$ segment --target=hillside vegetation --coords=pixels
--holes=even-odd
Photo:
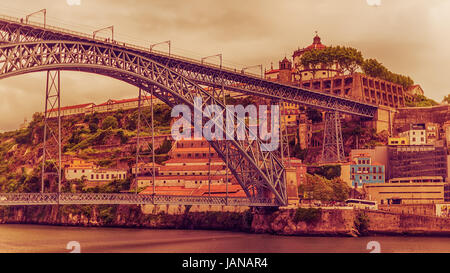
[[[119,110],[114,112],[100,113],[62,117],[62,148],[63,156],[72,156],[91,161],[101,167],[122,168],[128,168],[135,163],[135,156],[136,146],[130,144],[130,140],[137,135],[138,110]],[[27,128],[0,134],[0,192],[38,192],[41,186],[41,169],[44,123],[42,114],[36,113]],[[155,135],[170,134],[170,107],[160,104],[155,106]],[[90,190],[106,192],[119,192],[129,188],[129,181],[117,181],[107,186]],[[149,108],[143,108],[141,126],[141,136],[151,136],[150,121],[151,113]],[[158,163],[167,159],[167,153],[171,147],[171,142],[166,142],[160,147],[156,149]],[[63,184],[63,191],[70,191],[74,190],[82,191],[84,187],[81,180]],[[45,186],[46,190],[56,190],[55,177],[48,176]],[[48,149],[51,154],[57,154],[57,148],[51,136],[48,136]],[[45,166],[47,172],[55,172],[54,162],[47,160]],[[141,154],[145,157],[151,153],[152,148],[150,144],[148,147],[141,148]],[[51,128],[57,128],[57,119],[51,119],[49,123]]]

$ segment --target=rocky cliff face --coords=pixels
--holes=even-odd
[[[250,228],[250,223],[247,219],[249,213],[221,212],[189,212],[187,209],[185,214],[169,214],[165,213],[151,214],[144,214],[139,206],[130,205],[106,206],[40,206],[33,207],[29,206],[5,207],[0,207],[0,224],[39,224],[54,225],[73,226],[96,227],[102,226],[109,227],[151,228],[160,229],[204,229],[221,230],[248,231]]]
[[[164,212],[148,214],[144,214],[139,206],[45,206],[27,207],[23,206],[11,207],[0,207],[0,224],[35,224],[92,227],[117,227],[167,229],[194,229],[239,231],[280,235],[299,236],[354,236],[382,234],[387,235],[417,235],[446,236],[450,235],[450,219],[415,215],[407,215],[389,212],[377,211],[361,211],[349,209],[324,209],[320,210],[296,209],[283,209],[275,211],[252,213],[248,211],[242,213],[236,212],[190,212],[188,207],[184,214],[169,214]]]
[[[257,233],[266,233],[282,235],[318,236],[358,236],[359,233],[354,224],[354,210],[321,210],[320,215],[317,219],[312,219],[304,221],[296,217],[297,211],[293,209],[289,210],[281,210],[268,214],[258,214],[254,215],[252,226],[252,230]]]

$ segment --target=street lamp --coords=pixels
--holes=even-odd
[[[169,40],[167,41],[161,42],[154,44],[150,45],[150,51],[152,51],[155,46],[163,44],[168,44],[169,54],[170,57],[171,53],[171,41]]]
[[[28,25],[28,21],[29,17],[30,17],[39,13],[43,13],[44,17],[44,29],[46,25],[46,9],[42,9],[42,10],[37,11],[30,14],[26,16],[26,22]]]
[[[108,27],[107,27],[97,30],[93,32],[93,39],[95,39],[96,34],[99,32],[110,29],[111,31],[111,41],[114,41],[114,26],[110,26]]]
[[[260,67],[261,73],[261,79],[263,79],[263,67],[261,63],[260,65],[256,65],[245,67],[240,71],[243,73],[245,73],[245,70],[253,68]]]
[[[215,54],[217,55],[213,55],[205,57],[201,59],[201,63],[204,64],[204,61],[209,58],[218,57],[220,58],[220,67],[222,70],[222,64],[223,58],[222,54]]]

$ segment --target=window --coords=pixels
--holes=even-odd
[[[74,173],[77,173],[77,170],[74,170]]]
[[[109,179],[109,174],[106,174],[106,179]]]

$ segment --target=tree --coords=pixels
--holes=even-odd
[[[343,181],[339,178],[334,178],[330,180],[318,175],[314,175],[306,174],[306,183],[300,186],[299,187],[299,193],[309,199],[312,199],[324,201],[343,201],[348,199],[350,191],[350,187]]]
[[[354,48],[337,46],[338,47],[328,47],[324,49],[312,50],[305,52],[302,56],[300,61],[303,66],[307,69],[312,70],[314,75],[316,70],[319,70],[324,68],[328,68],[335,64],[336,64],[341,73],[346,71],[351,74],[355,72],[363,62],[363,57],[361,52]]]
[[[373,77],[384,78],[388,74],[388,70],[379,62],[375,59],[368,59],[363,62],[361,68],[366,75]]]
[[[16,143],[21,144],[31,144],[32,140],[32,131],[28,128],[20,131],[19,132],[15,138]]]
[[[168,140],[164,140],[164,141],[160,147],[155,150],[155,154],[161,155],[162,154],[166,154],[171,150],[172,146],[172,141]]]
[[[333,56],[338,65],[343,71],[347,71],[351,74],[352,74],[362,65],[363,61],[364,60],[361,52],[354,48],[348,47],[341,47],[337,46],[339,47],[331,48],[332,57]]]
[[[383,65],[375,59],[367,59],[362,63],[361,68],[365,74],[372,77],[376,77],[391,82],[402,85],[405,90],[410,86],[414,84],[414,81],[408,76],[393,73],[390,71]]]
[[[428,107],[438,105],[438,103],[437,102],[422,95],[416,94],[414,97],[413,101],[408,101],[406,102],[406,106],[411,107]]]
[[[306,111],[306,116],[307,114],[308,119],[312,121],[312,123],[319,123],[323,121],[322,113],[318,110],[313,108],[308,108]]]
[[[334,196],[334,200],[337,201],[344,201],[349,198],[350,191],[350,187],[341,179],[337,177],[331,180],[331,185],[333,189]]]
[[[102,129],[105,130],[109,128],[116,129],[118,126],[118,122],[115,116],[109,116],[103,120],[102,125]]]
[[[89,124],[89,129],[91,133],[96,133],[98,129],[98,127],[97,123],[92,122],[90,123]]]

